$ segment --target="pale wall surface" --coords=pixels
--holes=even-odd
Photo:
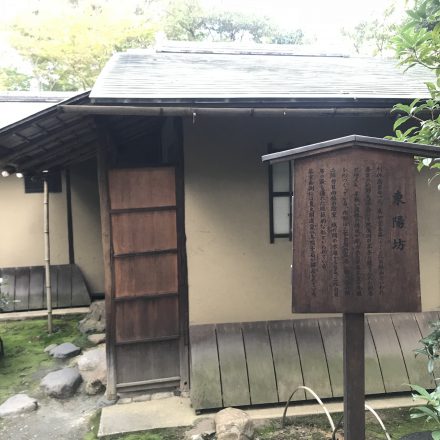
[[[104,292],[104,277],[103,272],[104,268],[102,250],[100,214],[100,206],[98,188],[96,165],[96,161],[90,161],[71,168],[71,187],[72,215],[74,238],[74,244],[75,262],[80,268],[85,277],[88,286],[90,291],[100,293]]]
[[[43,210],[43,193],[25,194],[24,189],[24,181],[12,175],[6,178],[0,177],[0,197],[1,203],[0,226],[0,267],[23,266],[44,265]],[[56,264],[68,263],[67,227],[66,206],[65,182],[63,177],[63,193],[50,193],[50,209],[49,214],[50,218],[51,238],[50,242],[51,248],[51,263]]]
[[[301,316],[291,314],[290,268],[291,260],[291,243],[286,239],[277,239],[274,245],[269,243],[268,180],[266,166],[261,163],[261,155],[266,154],[269,141],[277,148],[288,144],[297,146],[351,134],[361,134],[383,137],[392,123],[376,119],[308,118],[283,120],[247,118],[218,120],[198,118],[193,125],[191,120],[184,123],[185,163],[185,192],[190,320],[191,324],[284,319]],[[426,191],[425,179],[419,179],[418,192],[423,307],[429,309],[440,306],[439,246],[440,236],[436,223],[440,213],[440,195],[434,190]]]
[[[13,176],[6,178],[0,178],[0,198],[2,205],[0,220],[0,267],[44,265],[43,208],[43,194],[25,194],[23,181]],[[100,293],[104,291],[103,282],[103,268],[98,189],[96,173],[96,165],[93,161],[79,165],[71,170],[72,215],[73,219],[75,261],[83,273],[91,293]],[[63,193],[50,193],[50,224],[51,264],[65,264],[69,263],[68,246],[65,180],[63,175]]]
[[[427,184],[428,177],[427,173],[422,173],[417,176],[417,187],[416,185],[418,220],[419,242],[420,276],[421,278],[422,306],[423,310],[440,310],[440,230],[439,226],[440,212],[440,193],[437,187],[438,182],[434,180],[432,185]]]

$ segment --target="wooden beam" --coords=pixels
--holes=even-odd
[[[365,342],[365,321],[363,313],[354,314],[348,313],[343,313],[343,356],[344,378],[344,438],[347,440],[365,440]]]
[[[184,168],[183,127],[181,118],[174,118],[172,127],[178,142],[178,156],[176,168],[176,218],[178,234],[177,233],[178,243],[178,282],[179,298],[180,342],[180,387],[181,391],[189,391],[189,378],[190,374],[189,365],[189,311],[188,288],[187,261],[185,226],[185,208],[184,175]]]
[[[65,173],[66,195],[67,224],[68,248],[69,260],[69,264],[75,264],[74,249],[73,224],[72,211],[71,188],[70,169],[66,169]]]
[[[109,144],[106,133],[96,121],[100,141],[98,145],[97,164],[100,202],[101,222],[102,242],[103,248],[104,270],[105,303],[106,317],[106,347],[107,369],[107,384],[106,395],[108,400],[115,400],[117,396],[116,385],[116,373],[115,350],[116,346],[115,329],[114,298],[114,288],[112,268],[111,243],[110,201],[108,183],[108,152]]]
[[[390,113],[391,108],[338,108],[334,107],[328,108],[241,108],[232,107],[228,108],[204,107],[175,107],[141,106],[89,105],[60,105],[59,107],[63,112],[70,113],[95,115],[148,116],[174,116],[196,118],[199,116],[239,116],[262,117],[307,117],[314,116],[318,117],[323,116],[362,116],[393,117]]]

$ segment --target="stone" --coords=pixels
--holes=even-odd
[[[215,415],[215,423],[217,440],[252,440],[254,437],[254,430],[255,430],[253,422],[249,415],[244,411],[234,408],[227,408],[222,410]]]
[[[49,396],[61,399],[71,397],[75,392],[81,383],[83,379],[76,368],[67,367],[60,370],[55,371],[48,374],[41,381],[40,385],[44,392]]]
[[[203,418],[197,420],[194,425],[190,430],[185,433],[185,440],[209,440],[215,438],[215,424],[213,418]]]
[[[48,353],[58,345],[56,344],[51,344],[45,348],[44,351],[46,353]]]
[[[150,401],[151,399],[151,394],[144,394],[136,396],[135,396],[132,398],[133,402],[141,402]]]
[[[105,342],[106,338],[106,337],[105,333],[98,333],[94,334],[88,335],[87,339],[92,343],[96,345],[98,345]]]
[[[38,408],[38,403],[36,399],[32,398],[25,394],[16,394],[8,399],[2,404],[0,406],[0,417],[3,417],[17,415],[34,411]]]
[[[106,348],[105,344],[98,345],[99,346],[86,351],[78,358],[77,365],[81,375],[85,383],[85,392],[89,395],[95,395],[104,391],[107,384]]]
[[[56,346],[49,351],[49,354],[55,358],[62,359],[66,359],[77,355],[81,352],[81,348],[80,348],[73,344],[69,342],[67,342]]]
[[[98,409],[113,405],[117,403],[118,402],[118,398],[117,397],[114,399],[106,399],[108,398],[104,395],[99,398],[99,399],[96,404],[96,406]]]
[[[106,324],[105,317],[105,300],[93,302],[90,306],[90,311],[85,318],[80,321],[79,326],[80,331],[85,334],[98,333],[104,333]]]
[[[159,400],[169,398],[174,396],[174,393],[172,392],[159,392],[151,394],[151,400]]]
[[[130,397],[122,397],[124,398],[119,398],[118,403],[119,404],[128,404],[133,402],[133,399]]]

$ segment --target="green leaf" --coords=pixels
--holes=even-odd
[[[395,132],[397,128],[404,123],[411,119],[411,117],[409,116],[404,116],[399,118],[394,122],[393,129]]]
[[[408,384],[408,385],[412,390],[417,392],[419,395],[424,397],[428,399],[429,401],[431,398],[431,396],[429,392],[424,388],[420,386],[411,384]]]
[[[435,431],[431,433],[431,435],[433,439],[434,440],[440,440],[440,431]]]

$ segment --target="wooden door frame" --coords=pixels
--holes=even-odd
[[[106,396],[108,400],[115,400],[117,396],[116,365],[116,356],[115,352],[116,342],[114,272],[112,268],[113,263],[112,250],[112,237],[110,211],[109,186],[108,177],[109,161],[115,146],[103,120],[95,118],[95,124],[99,141],[97,147],[97,167],[100,203],[101,222],[104,268],[105,308],[106,314],[106,346],[107,368],[107,383]],[[180,391],[189,391],[189,317],[186,246],[185,223],[184,171],[183,131],[182,118],[174,117],[173,125],[178,141],[178,161],[174,164],[176,180],[176,214],[178,249],[178,274],[180,337],[179,347],[180,355]]]

